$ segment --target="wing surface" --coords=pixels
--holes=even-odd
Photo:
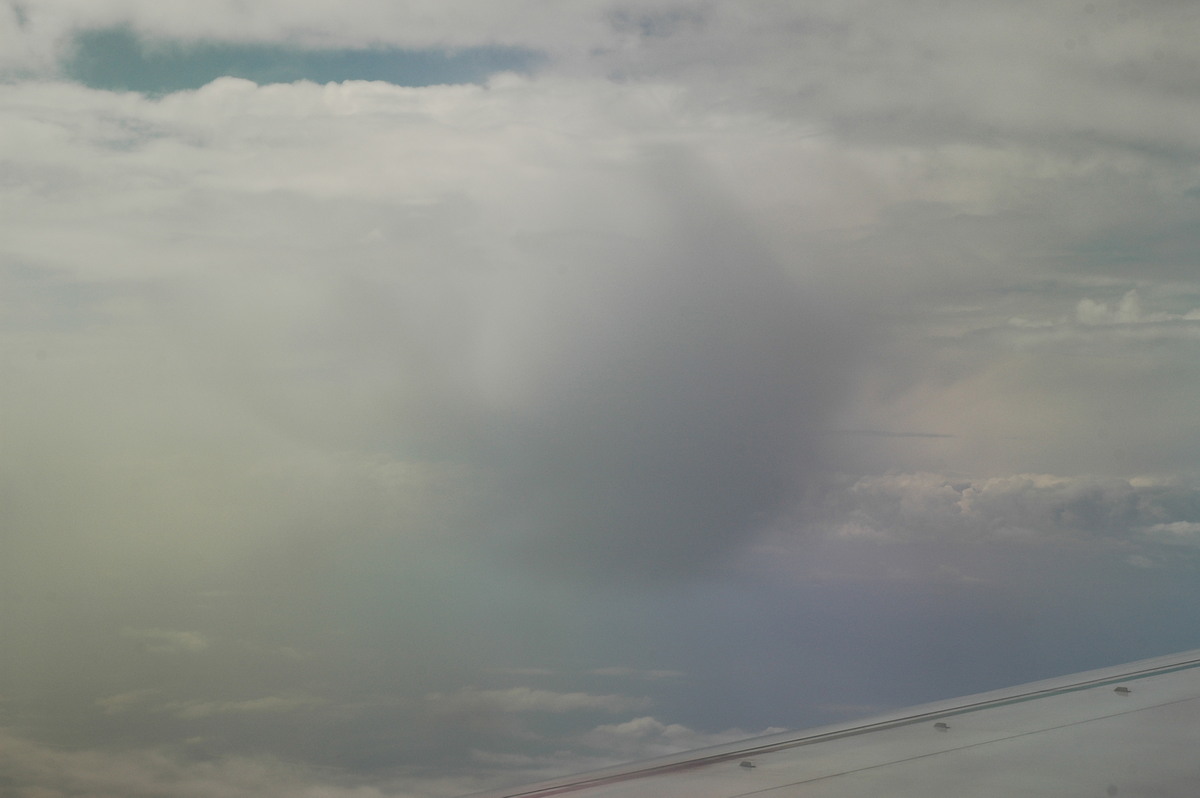
[[[758,798],[876,796],[895,798],[960,798],[964,796],[1051,796],[1073,798],[1109,798],[1113,796],[1190,796],[1200,794],[1200,650],[925,705],[858,722],[774,735],[487,794],[491,798],[644,798]]]

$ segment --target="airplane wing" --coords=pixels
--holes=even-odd
[[[493,798],[601,798],[730,798],[753,795],[758,798],[876,796],[892,798],[959,798],[966,796],[1044,796],[1094,798],[1117,796],[1188,796],[1200,794],[1200,650],[925,705],[867,720],[798,732],[789,732],[487,794]]]

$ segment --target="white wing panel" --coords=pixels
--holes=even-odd
[[[870,795],[921,798],[976,796],[1167,796],[1200,794],[1200,650],[923,706],[862,722],[782,734],[496,793],[507,798],[577,797],[733,798],[737,796],[839,798]]]

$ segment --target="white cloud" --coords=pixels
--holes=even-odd
[[[1073,316],[1039,321],[1017,317],[1009,320],[1007,329],[984,330],[979,332],[1022,346],[1041,344],[1074,344],[1097,342],[1110,346],[1115,343],[1136,344],[1159,341],[1176,340],[1193,342],[1200,339],[1200,307],[1176,314],[1164,311],[1147,312],[1137,289],[1130,289],[1113,303],[1085,298],[1078,302]]]
[[[1154,541],[1167,544],[1194,546],[1200,546],[1200,522],[1188,521],[1176,521],[1156,524],[1143,528],[1143,532]]]
[[[1189,521],[1146,523],[1178,513],[1196,513],[1200,508],[1200,492],[1173,480],[1129,479],[1089,476],[1064,476],[1044,474],[1020,474],[975,479],[920,472],[861,477],[841,488],[832,489],[827,498],[827,520],[821,522],[835,537],[887,541],[944,539],[1045,540],[1079,537],[1133,539],[1141,530],[1154,534],[1188,535],[1196,525]]]
[[[1189,350],[1200,338],[1200,308],[1179,312],[1147,311],[1140,292],[1136,288],[1128,290],[1113,302],[1087,298],[1077,301],[1072,314],[1046,318],[1011,317],[1002,325],[962,331],[962,335],[981,341],[997,342],[1006,347],[1021,350],[1085,349],[1089,355],[1113,358],[1134,353],[1162,356],[1163,343],[1176,342]],[[1170,296],[1159,296],[1159,301],[1170,300]]]
[[[1076,311],[1076,317],[1081,324],[1090,325],[1127,323],[1136,323],[1143,320],[1143,316],[1139,298],[1136,290],[1131,290],[1124,295],[1114,307],[1088,299],[1081,300]]]
[[[617,713],[644,708],[650,703],[648,698],[617,695],[597,695],[580,692],[565,693],[522,687],[503,689],[484,689],[469,687],[445,694],[439,693],[427,695],[427,700],[434,711],[446,713],[476,713],[489,712],[520,713],[529,712],[562,713],[582,711]]]
[[[645,716],[621,723],[600,725],[582,735],[579,739],[583,745],[610,755],[626,759],[644,759],[742,740],[750,737],[778,733],[786,730],[773,727],[754,734],[736,728],[714,733],[699,732],[679,724],[664,723],[653,717]]]
[[[229,41],[290,42],[319,47],[376,46],[456,47],[499,43],[526,46],[554,53],[558,70],[622,76],[629,84],[658,78],[702,89],[709,105],[753,107],[773,115],[808,115],[821,128],[868,141],[890,136],[903,142],[971,140],[992,131],[1073,154],[1099,143],[1112,147],[1140,143],[1177,148],[1191,146],[1184,133],[1197,116],[1186,77],[1195,58],[1187,35],[1189,12],[1180,6],[1157,5],[1132,18],[1115,2],[1094,3],[1090,14],[1069,3],[1045,7],[1034,20],[1020,7],[975,5],[941,0],[916,13],[880,4],[761,2],[747,15],[734,5],[638,0],[617,5],[601,0],[583,0],[550,16],[533,0],[445,3],[418,10],[378,0],[358,0],[349,14],[342,4],[319,0],[299,4],[270,0],[247,7],[230,3],[208,3],[201,13],[186,3],[142,0],[30,1],[0,18],[14,46],[5,50],[10,67],[50,69],[76,29],[127,23],[145,34],[191,40],[207,37]]]
[[[1191,337],[1195,337],[1195,331],[1188,323],[1200,323],[1200,308],[1195,308],[1180,314],[1165,312],[1146,312],[1143,308],[1139,292],[1135,289],[1127,292],[1116,302],[1111,305],[1086,299],[1081,301],[1077,309],[1077,319],[1082,324],[1091,326],[1100,325],[1160,325],[1165,328],[1173,326],[1191,330]]]

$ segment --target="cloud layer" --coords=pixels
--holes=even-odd
[[[0,355],[3,359],[0,576],[4,771],[14,795],[447,795],[896,706],[1194,646],[1200,433],[1193,423],[1199,298],[1194,12],[1182,5],[1109,2],[979,5],[940,0],[901,9],[877,2],[576,2],[553,13],[524,0],[403,5],[377,0],[235,3],[29,0],[0,6]],[[148,95],[118,68],[133,51],[171,73]],[[393,55],[429,79],[378,72]],[[78,67],[84,56],[111,79],[104,89]],[[434,79],[433,66],[463,63],[464,73]],[[366,79],[327,74],[332,58]]]

